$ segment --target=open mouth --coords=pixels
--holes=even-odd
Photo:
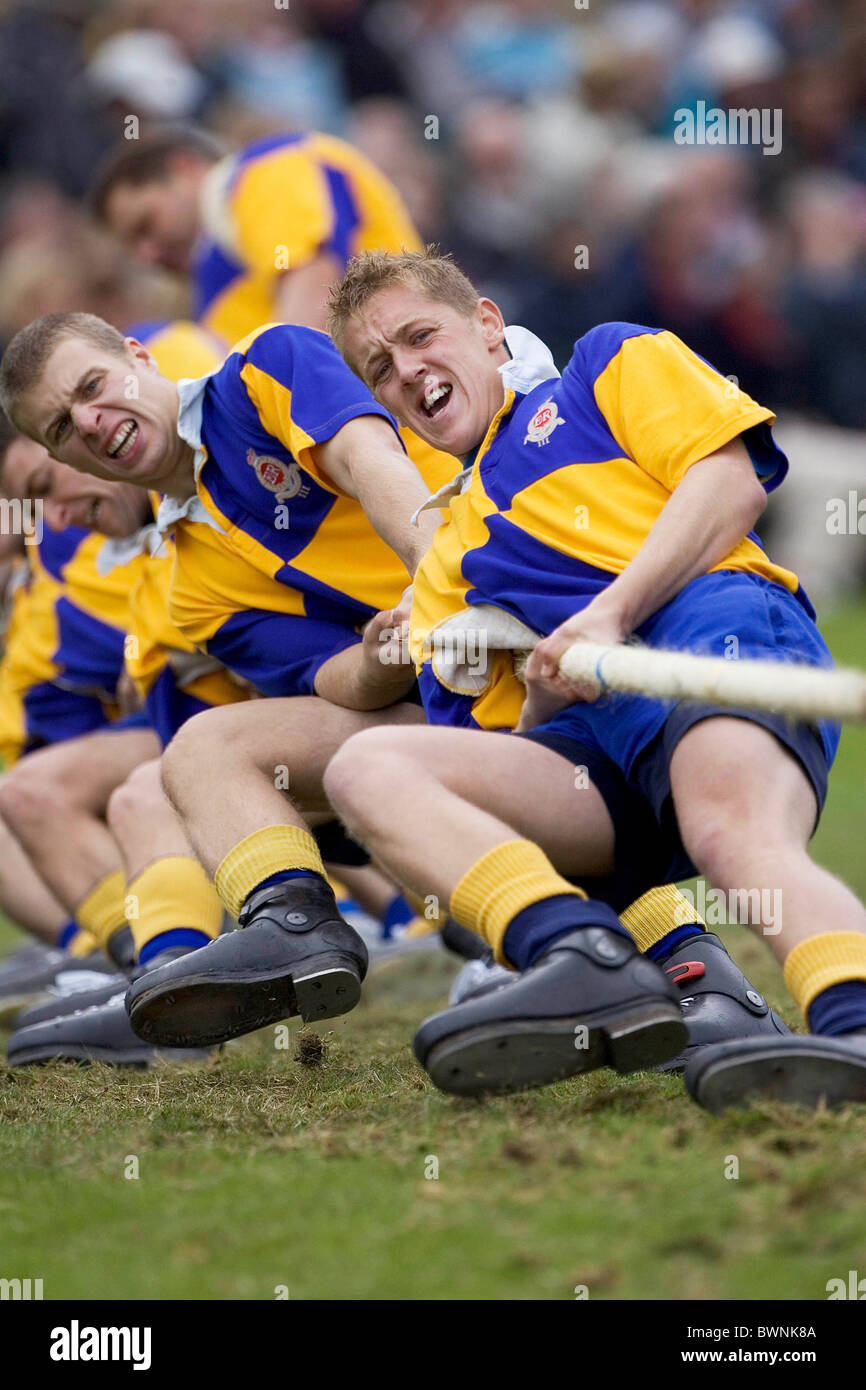
[[[106,455],[113,460],[123,459],[131,450],[138,436],[138,426],[134,420],[128,419],[121,423],[109,442],[106,449]]]
[[[431,374],[425,379],[424,392],[420,403],[423,413],[429,418],[435,418],[446,406],[452,393],[452,384],[441,382]]]

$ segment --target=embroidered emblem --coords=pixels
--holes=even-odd
[[[548,399],[538,409],[528,424],[524,445],[531,442],[542,446],[546,444],[554,429],[565,422],[563,417],[559,416],[557,406],[552,399]]]
[[[296,496],[303,498],[309,494],[309,486],[303,484],[301,470],[296,462],[285,463],[272,456],[258,455],[251,448],[247,450],[246,461],[253,468],[260,483],[281,502]]]

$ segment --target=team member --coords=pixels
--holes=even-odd
[[[343,273],[349,258],[363,250],[417,249],[421,243],[397,191],[365,157],[340,139],[317,133],[272,135],[228,156],[209,133],[190,129],[162,131],[135,142],[124,141],[99,173],[93,196],[95,211],[140,260],[193,276],[195,318],[230,345],[263,323],[278,320],[323,328],[328,287]]]
[[[219,372],[180,388],[161,375],[147,349],[88,316],[62,315],[46,317],[18,335],[3,357],[3,400],[12,417],[60,459],[98,478],[120,477],[168,495],[160,511],[164,526],[174,528],[177,553],[170,614],[185,636],[267,694],[314,694],[371,712],[399,702],[413,682],[404,669],[379,662],[378,631],[389,619],[436,524],[427,518],[422,529],[410,526],[410,516],[454,465],[442,458],[424,480],[408,460],[389,416],[349,372],[325,335],[284,325],[263,329],[237,346]],[[205,1011],[216,1029],[224,1028],[226,1012],[239,1032],[298,1011],[298,1002],[314,1018],[352,1005],[367,961],[362,941],[339,920],[315,840],[301,818],[261,843],[241,846],[216,880],[225,904],[258,930],[228,937],[227,959],[224,974],[235,981],[248,971],[247,1015],[231,1001]],[[281,882],[255,896],[277,871]],[[415,705],[396,717],[421,718]]]
[[[53,767],[23,767],[2,792],[17,830],[37,859],[44,859],[63,900],[99,908],[99,940],[126,968],[208,941],[220,931],[223,909],[159,790],[157,765],[139,756],[112,776],[111,767],[101,769],[103,792],[98,805],[77,811],[52,799]],[[143,705],[140,721],[148,731],[147,759],[166,743],[184,719],[210,706],[246,697],[246,693],[213,658],[203,658],[172,625],[167,614],[167,592],[172,559],[170,542],[162,541],[155,556],[142,543],[130,544],[129,533],[154,538],[149,498],[140,488],[82,477],[53,460],[29,440],[26,449],[8,459],[5,482],[22,496],[42,498],[48,524],[62,524],[69,516],[86,517],[105,532],[89,539],[98,547],[96,575],[100,584],[126,585],[125,629],[119,640]],[[23,1016],[9,1049],[10,1062],[96,1055],[111,1061],[147,1062],[153,1053],[130,1030],[121,1003],[100,1013],[83,1007],[102,1003],[112,997],[111,983],[82,995],[65,993]],[[137,326],[170,378],[215,367],[219,360],[216,342],[195,324],[156,322]],[[91,752],[86,741],[64,751],[74,780],[87,781]],[[71,857],[56,851],[71,827],[88,851]]]
[[[710,1106],[753,1087],[809,1100],[863,1096],[866,1082],[866,912],[846,887],[810,861],[806,848],[821,808],[839,731],[831,725],[792,726],[774,717],[616,695],[586,704],[596,692],[558,676],[558,657],[577,638],[616,643],[633,634],[649,644],[722,652],[733,633],[741,656],[766,655],[820,665],[831,662],[796,577],[769,561],[750,530],[787,466],[767,427],[773,416],[721,377],[670,333],[624,324],[601,325],[580,340],[561,380],[531,336],[507,334],[496,304],[481,298],[454,265],[432,253],[363,257],[352,266],[335,297],[330,327],[345,356],[383,404],[437,446],[471,461],[416,579],[411,632],[430,718],[466,702],[426,650],[430,634],[490,604],[543,636],[527,664],[528,692],[518,740],[458,729],[369,732],[348,744],[333,762],[325,787],[350,827],[400,881],[450,902],[457,919],[482,931],[501,959],[527,972],[514,984],[428,1020],[415,1044],[440,1085],[470,1091],[548,1079],[618,1058],[641,964],[615,922],[568,880],[612,871],[626,835],[638,824],[673,879],[697,870],[728,893],[750,884],[780,889],[785,921],[763,921],[792,993],[820,1039],[756,1038],[701,1050],[689,1074],[694,1095]],[[566,1056],[580,1025],[588,1028],[589,1047]],[[495,699],[497,667],[473,691]],[[573,765],[588,766],[590,785],[575,792]]]

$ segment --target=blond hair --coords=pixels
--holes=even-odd
[[[479,298],[478,292],[450,255],[442,254],[436,245],[430,244],[423,251],[394,253],[380,251],[366,252],[352,259],[342,279],[331,288],[329,299],[328,331],[341,352],[345,356],[343,333],[349,320],[359,315],[369,300],[382,289],[398,284],[419,290],[432,300],[447,304],[468,317],[474,310]]]

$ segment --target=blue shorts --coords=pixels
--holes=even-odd
[[[828,773],[838,747],[840,727],[825,720],[814,726],[793,724],[782,716],[706,704],[667,703],[631,695],[608,695],[591,704],[572,704],[546,723],[522,735],[557,751],[576,766],[583,766],[603,797],[613,820],[616,838],[614,875],[594,895],[620,909],[653,886],[690,877],[697,872],[682,844],[672,803],[669,768],[674,749],[690,727],[713,715],[741,718],[768,729],[797,758],[814,789],[819,815],[826,798]],[[721,656],[734,649],[738,656],[832,666],[831,656],[813,620],[807,601],[757,576],[728,572],[699,577],[637,631],[646,644]],[[594,891],[587,881],[580,881],[589,893]]]

